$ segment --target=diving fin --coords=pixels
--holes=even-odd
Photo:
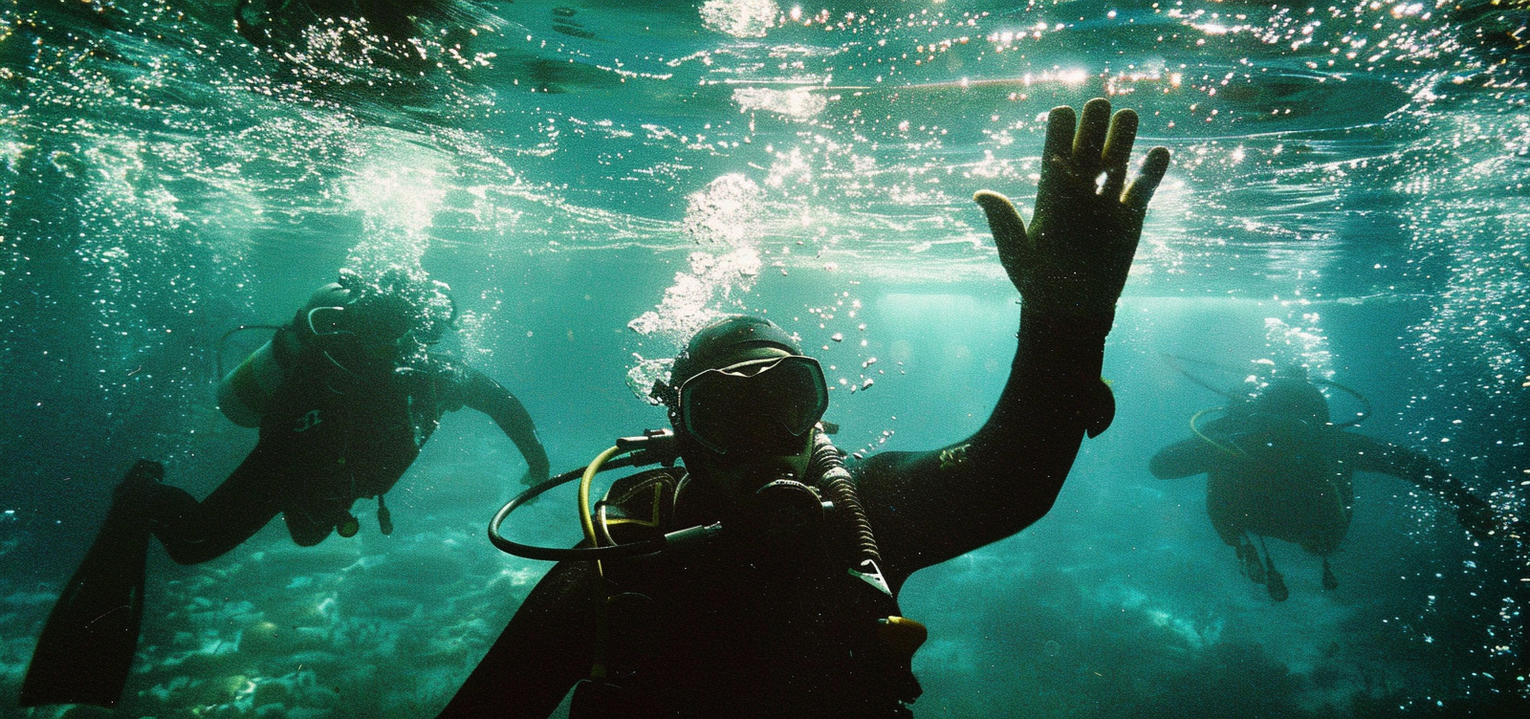
[[[1325,556],[1322,560],[1322,585],[1324,589],[1330,591],[1336,589],[1338,585],[1336,577],[1333,573],[1329,564],[1328,558]]]
[[[1260,535],[1260,544],[1264,556],[1265,582],[1269,596],[1276,602],[1282,602],[1287,600],[1289,596],[1289,591],[1283,580],[1282,574],[1274,567],[1272,558],[1269,552],[1263,535]]]
[[[133,499],[132,485],[156,481],[164,474],[161,464],[141,460],[128,474],[103,525],[82,562],[53,607],[35,649],[21,689],[20,707],[70,703],[90,704],[110,708],[119,704],[136,651],[142,614],[147,549],[150,533],[148,518]]]

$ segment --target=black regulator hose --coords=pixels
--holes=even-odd
[[[586,468],[582,467],[553,477],[522,492],[499,510],[489,524],[488,535],[491,543],[503,552],[525,558],[550,561],[560,561],[568,559],[589,560],[648,554],[662,550],[665,545],[662,539],[598,548],[587,547],[573,548],[560,548],[542,547],[520,543],[504,537],[500,532],[500,526],[512,512],[536,497],[563,484],[580,479]],[[630,465],[626,457],[606,464],[611,468]]]

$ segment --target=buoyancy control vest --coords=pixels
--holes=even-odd
[[[831,514],[819,541],[796,557],[783,558],[750,543],[747,534],[730,537],[725,528],[720,540],[690,549],[603,561],[604,616],[593,656],[595,671],[576,689],[571,719],[629,716],[763,716],[908,717],[921,689],[911,670],[911,657],[925,638],[924,626],[902,617],[894,595],[853,571],[861,564],[856,527],[838,510]],[[685,478],[684,469],[655,469],[618,480],[595,508],[598,530],[608,545],[642,541],[676,530],[675,499]]]

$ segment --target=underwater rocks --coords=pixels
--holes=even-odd
[[[115,713],[85,706],[41,710],[37,717],[153,716],[161,719],[214,717],[324,719],[332,717],[417,717],[434,715],[469,674],[545,569],[499,554],[468,529],[343,540],[334,537],[316,547],[297,548],[280,532],[265,532],[225,557],[199,566],[181,567],[157,560],[151,570],[139,654],[121,705]],[[22,587],[0,576],[0,703],[13,707],[39,628],[57,595],[46,586]]]

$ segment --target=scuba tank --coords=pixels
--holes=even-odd
[[[271,401],[296,365],[298,357],[304,346],[312,343],[318,333],[313,325],[317,311],[326,308],[342,308],[351,302],[357,293],[349,287],[352,274],[342,272],[340,282],[327,284],[317,290],[289,324],[281,327],[269,325],[243,325],[225,333],[218,343],[219,374],[223,376],[217,390],[218,407],[227,418],[241,427],[258,428]],[[225,343],[233,334],[254,329],[274,329],[275,333],[271,339],[253,352],[227,374],[222,373],[222,356]]]
[[[217,405],[226,417],[241,427],[258,428],[271,399],[282,385],[286,377],[288,368],[277,359],[276,342],[285,339],[280,328],[276,335],[251,354],[233,370],[227,373],[220,381],[217,392]],[[238,329],[252,329],[255,327],[242,327]]]

